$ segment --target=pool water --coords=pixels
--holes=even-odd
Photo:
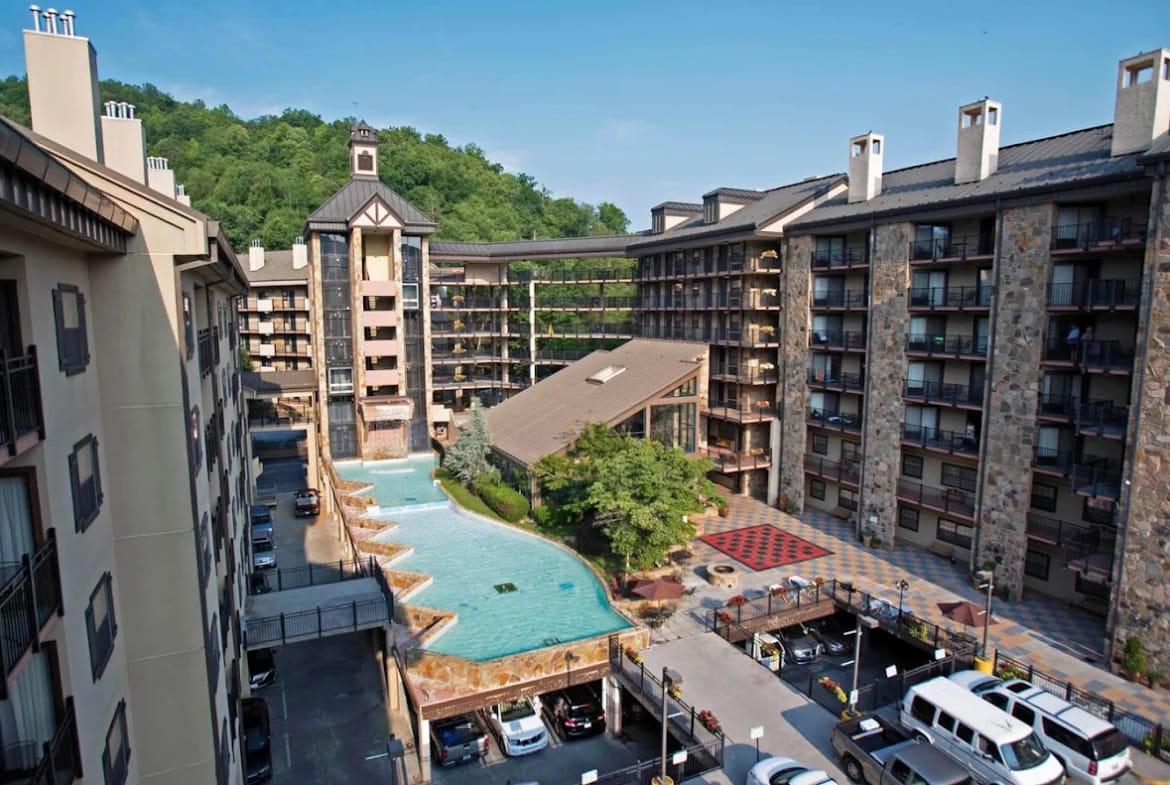
[[[346,479],[373,481],[381,508],[395,507],[391,516],[399,525],[378,535],[375,539],[412,546],[415,554],[395,565],[405,570],[430,574],[435,581],[410,599],[410,604],[458,612],[458,623],[425,647],[429,650],[476,660],[487,660],[627,629],[631,625],[609,605],[606,590],[587,566],[568,552],[536,536],[444,506],[432,504],[436,491],[443,500],[447,496],[431,484],[430,473],[435,461],[428,455],[401,461],[337,465],[338,474]],[[410,473],[378,474],[381,469],[410,466]],[[379,487],[398,495],[384,498]]]
[[[373,485],[372,494],[376,497],[381,508],[386,509],[448,500],[446,494],[434,484],[432,473],[436,465],[435,459],[426,453],[404,459],[364,462],[340,462],[334,465],[338,475],[345,480],[368,482]]]

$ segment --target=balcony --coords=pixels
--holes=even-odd
[[[75,711],[72,696],[64,701],[64,710],[50,741],[44,743],[15,741],[6,738],[0,762],[0,782],[30,785],[62,785],[73,782],[80,777],[81,770]]]
[[[0,456],[0,464],[19,455],[44,439],[44,424],[40,391],[36,347],[30,346],[26,355],[10,357],[0,351],[0,441],[5,450]]]
[[[904,382],[903,398],[907,400],[958,407],[982,408],[983,398],[983,387],[970,385],[957,384],[906,378]]]
[[[368,328],[389,327],[397,327],[397,315],[395,311],[387,309],[388,310],[363,310],[361,314],[361,325]]]
[[[964,455],[974,457],[978,456],[978,437],[972,434],[962,433],[903,422],[902,443],[957,455]]]
[[[397,386],[400,382],[400,377],[399,370],[395,368],[393,369],[366,369],[364,373],[366,386],[372,387],[389,386]]]
[[[970,520],[974,520],[974,497],[970,492],[957,488],[936,488],[906,479],[899,479],[897,485],[897,497],[901,501],[939,512],[952,517],[960,517]]]
[[[1115,405],[1110,401],[1089,402],[1076,405],[1075,414],[1075,426],[1078,434],[1108,438],[1124,438],[1128,427],[1128,407]]]
[[[817,389],[857,392],[863,392],[865,383],[864,377],[859,373],[828,372],[823,369],[810,369],[808,376],[808,384],[810,388]]]
[[[769,452],[761,448],[757,448],[745,453],[740,453],[716,447],[709,447],[706,452],[706,457],[715,463],[714,470],[722,474],[730,474],[761,469],[768,469],[771,465],[771,457]]]
[[[1120,216],[1108,216],[1100,221],[1057,225],[1052,228],[1051,233],[1050,249],[1056,253],[1099,252],[1114,249],[1139,247],[1145,245],[1146,231],[1145,219],[1136,219]]]
[[[504,380],[501,375],[488,373],[461,373],[435,372],[432,377],[433,387],[447,389],[456,388],[483,388],[522,389],[528,385],[527,377],[519,379]]]
[[[27,652],[39,648],[39,636],[52,618],[63,611],[55,530],[50,529],[43,545],[31,556],[26,554],[19,564],[0,565],[8,579],[0,589],[0,626],[4,635],[0,641],[0,652],[5,678],[10,675]]]
[[[775,416],[774,405],[769,401],[761,399],[754,402],[742,401],[712,401],[709,405],[708,416],[718,419],[742,423],[747,422],[760,422],[772,420]]]
[[[720,366],[713,366],[710,372],[710,377],[715,380],[746,384],[761,384],[776,383],[780,377],[771,363],[756,365],[743,365],[727,364]]]
[[[389,280],[363,280],[361,283],[361,295],[364,297],[383,297],[392,298],[398,295],[397,286],[397,282]]]
[[[1061,477],[1067,477],[1071,474],[1073,465],[1072,452],[1041,446],[1037,446],[1034,453],[1033,462],[1033,468],[1035,472]]]
[[[209,328],[198,330],[198,356],[201,375],[205,377],[211,373],[213,369],[214,350],[212,332]]]
[[[1097,341],[1082,341],[1073,342],[1057,341],[1046,342],[1043,348],[1041,362],[1047,365],[1061,367],[1076,367],[1087,373],[1097,373],[1126,375],[1131,372],[1134,359],[1134,350],[1115,340]]]
[[[1044,420],[1066,422],[1071,422],[1076,413],[1077,399],[1073,396],[1041,393],[1038,397],[1037,417]]]
[[[815,294],[812,299],[811,310],[816,311],[836,311],[865,310],[868,306],[868,292],[864,290],[846,290],[844,291],[830,292]]]
[[[1048,309],[1054,311],[1096,311],[1133,310],[1138,306],[1141,290],[1141,278],[1090,280],[1076,282],[1048,284]]]
[[[868,267],[868,250],[864,245],[843,248],[831,249],[817,249],[812,252],[810,262],[811,269],[816,270],[843,269],[864,268]]]
[[[1114,532],[1111,527],[1096,525],[1085,522],[1069,522],[1029,512],[1026,518],[1026,534],[1031,539],[1055,546],[1072,545],[1076,547],[1094,538],[1094,530],[1102,530],[1110,533]]]
[[[1115,500],[1119,498],[1121,483],[1121,466],[1119,462],[1108,458],[1085,456],[1072,467],[1072,481],[1074,490],[1077,494],[1092,497],[1102,497]]]
[[[497,310],[505,308],[503,298],[497,297],[466,297],[462,295],[454,295],[447,300],[436,295],[432,298],[432,310],[438,311],[447,310]],[[508,304],[509,309],[528,308],[527,297]]]
[[[583,358],[591,352],[587,350],[539,350],[536,355],[536,364],[557,365],[569,364]]]
[[[819,330],[812,330],[810,334],[810,348],[829,350],[860,351],[866,351],[866,335],[865,331]]]
[[[602,310],[629,310],[637,306],[637,298],[630,296],[551,296],[549,297],[538,297],[535,304],[535,310],[542,311],[579,311]]]
[[[908,334],[906,338],[906,353],[912,355],[938,357],[951,357],[956,359],[985,360],[990,340],[985,336],[961,335],[948,335]]]
[[[857,464],[854,460],[843,460],[839,462],[831,461],[818,456],[806,454],[804,458],[804,469],[806,473],[820,478],[854,486],[859,486],[860,476]]]
[[[994,239],[990,236],[975,235],[945,239],[932,239],[910,242],[910,259],[912,264],[950,263],[971,260],[990,260],[994,254]]]
[[[399,341],[391,339],[370,339],[363,342],[363,351],[366,356],[382,357],[395,356],[399,354],[401,344]]]
[[[912,287],[908,290],[909,294],[908,308],[911,312],[926,311],[977,311],[989,309],[993,295],[993,287],[987,286],[970,285],[953,287]]]
[[[827,429],[855,433],[860,433],[863,425],[863,417],[858,413],[843,413],[836,409],[826,409],[822,410],[810,408],[808,412],[807,422],[810,426]]]

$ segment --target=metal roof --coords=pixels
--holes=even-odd
[[[867,201],[849,204],[845,194],[827,201],[790,225],[789,232],[795,232],[826,224],[920,209],[945,207],[949,204],[1017,195],[1063,187],[1082,186],[1092,182],[1141,177],[1143,173],[1137,163],[1138,153],[1114,157],[1111,153],[1112,125],[1105,125],[1000,148],[996,172],[982,181],[958,185],[954,184],[955,158],[943,160],[883,173],[881,194]]]
[[[293,250],[264,250],[264,266],[258,270],[245,269],[248,282],[253,285],[279,281],[289,281],[308,282],[309,270],[307,265],[299,269],[293,269]],[[246,253],[243,259],[248,259]]]
[[[653,210],[663,209],[664,210],[671,210],[688,213],[702,213],[704,210],[704,205],[700,203],[690,203],[675,201],[665,201],[651,208]]]
[[[435,221],[376,178],[365,176],[354,176],[308,217],[307,224],[310,229],[321,231],[341,231],[347,229],[349,223],[375,196],[380,198],[397,218],[409,229],[418,233],[432,233],[436,226]]]
[[[839,173],[817,178],[812,178],[766,191],[762,198],[736,211],[722,220],[709,224],[703,224],[700,217],[675,228],[642,240],[631,245],[631,250],[638,252],[657,246],[676,244],[680,241],[696,239],[726,234],[752,235],[759,228],[829,192],[832,187],[846,182],[845,175]]]
[[[1170,158],[1170,131],[1160,136],[1144,153],[1139,156],[1139,160],[1143,162],[1160,160]]]
[[[687,377],[704,367],[708,351],[707,344],[645,339],[633,339],[612,350],[598,350],[490,409],[486,413],[494,448],[527,466],[569,447],[587,423],[601,422],[609,424],[646,401],[677,386]],[[589,378],[611,366],[623,366],[627,369],[601,384],[590,382]]]
[[[708,192],[703,195],[704,199],[715,196],[719,196],[726,197],[733,200],[741,200],[747,202],[755,201],[763,198],[767,193],[766,191],[751,189],[742,189],[727,187],[720,187]]]
[[[628,257],[627,249],[630,244],[643,238],[641,234],[627,235],[618,235],[524,240],[490,243],[438,241],[429,243],[429,254],[432,261],[480,260],[487,261],[511,261],[541,259],[584,257]]]

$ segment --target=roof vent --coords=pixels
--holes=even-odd
[[[617,365],[609,365],[595,373],[586,380],[589,383],[599,385],[605,384],[623,373],[627,370],[627,366]]]

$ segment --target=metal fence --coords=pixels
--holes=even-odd
[[[934,660],[915,668],[902,672],[891,678],[879,678],[868,684],[858,684],[856,710],[862,712],[875,712],[884,707],[898,704],[910,687],[936,677],[949,675],[955,671],[955,658],[947,657],[941,660]],[[838,716],[846,706],[838,698],[835,689],[831,691],[820,684],[815,674],[809,672],[806,677],[798,681],[785,678],[785,682],[793,686],[823,708]]]
[[[390,603],[383,598],[379,598],[327,606],[319,606],[315,609],[248,620],[248,625],[243,634],[246,648],[322,637],[329,634],[370,628],[388,623],[390,616]]]
[[[1043,689],[1112,723],[1134,744],[1142,748],[1149,754],[1170,761],[1170,729],[1158,722],[1118,707],[1110,700],[1038,669],[1033,666],[1000,654],[997,650],[994,660],[994,672],[1002,678],[1022,678]]]
[[[363,559],[339,560],[335,563],[321,564],[313,564],[292,568],[284,568],[253,573],[263,578],[263,586],[257,581],[249,585],[249,594],[253,594],[341,582],[371,576],[380,571],[374,557],[370,556]]]

